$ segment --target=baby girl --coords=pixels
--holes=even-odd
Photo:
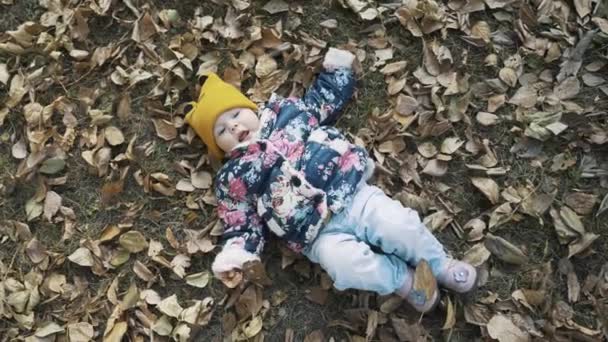
[[[353,289],[373,291],[383,295],[394,293],[402,297],[421,313],[431,310],[440,298],[435,285],[432,290],[414,288],[414,267],[426,259],[439,285],[459,293],[468,292],[475,286],[477,274],[475,268],[464,262],[449,258],[441,244],[422,223],[416,211],[405,207],[368,182],[375,165],[365,149],[349,142],[341,132],[330,124],[335,122],[341,110],[353,94],[355,83],[352,67],[355,56],[347,51],[330,48],[323,61],[323,70],[302,98],[283,98],[275,94],[260,108],[235,88],[211,72],[204,81],[198,101],[185,105],[186,120],[206,145],[210,156],[225,161],[215,180],[218,214],[225,227],[222,249],[213,262],[212,269],[216,276],[226,283],[239,274],[245,262],[258,260],[270,232],[284,240],[291,249],[304,255],[327,271],[338,290]]]

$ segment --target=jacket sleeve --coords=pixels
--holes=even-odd
[[[234,269],[241,269],[244,263],[255,260],[260,260],[259,255],[263,249],[267,232],[265,227],[255,209],[256,207],[245,198],[240,198],[241,194],[247,190],[238,191],[234,191],[231,186],[237,189],[244,189],[245,185],[241,180],[233,180],[230,182],[218,182],[216,188],[216,196],[218,200],[218,215],[224,225],[224,233],[222,237],[223,245],[222,251],[217,255],[212,265],[212,270],[216,276],[221,272],[230,271]]]
[[[341,110],[352,96],[355,88],[355,80],[353,72],[351,68],[343,66],[339,66],[331,71],[326,70],[319,75],[303,97],[303,100],[322,125],[333,124],[337,119]]]

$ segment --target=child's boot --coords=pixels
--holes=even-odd
[[[404,283],[401,288],[396,291],[396,294],[403,298],[420,313],[425,313],[434,309],[439,302],[439,292],[435,283],[431,288],[432,291],[429,299],[426,294],[427,289],[423,288],[415,288],[414,283],[415,271],[408,267],[407,270],[408,274]]]
[[[444,287],[458,293],[465,293],[470,291],[475,287],[477,278],[477,272],[475,268],[466,262],[452,259],[448,259],[443,269],[437,277],[437,281]]]

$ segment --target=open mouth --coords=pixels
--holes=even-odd
[[[247,129],[246,131],[242,131],[238,136],[239,142],[243,142],[249,135],[249,131]]]

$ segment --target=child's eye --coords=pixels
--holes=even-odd
[[[225,130],[227,129],[223,128],[219,131],[218,135],[221,135],[225,133],[227,131]]]
[[[239,116],[240,112],[241,111],[237,111],[234,115],[233,113],[233,118],[237,118]]]

